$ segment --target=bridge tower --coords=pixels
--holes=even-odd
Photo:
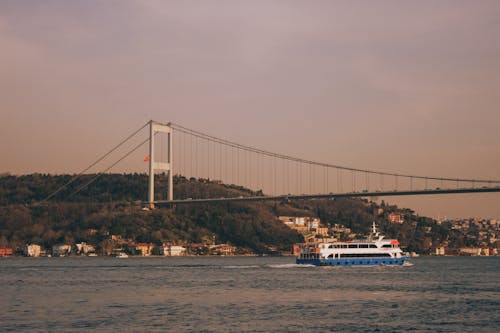
[[[155,201],[154,196],[154,175],[156,170],[160,170],[167,171],[168,175],[168,188],[167,199],[168,201],[173,200],[173,146],[172,142],[173,136],[173,129],[170,123],[166,124],[159,123],[152,120],[150,122],[149,166],[149,177],[148,198],[149,208],[153,210]],[[158,132],[167,134],[167,162],[155,162],[155,136]]]

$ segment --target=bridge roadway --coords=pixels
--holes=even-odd
[[[386,191],[364,192],[339,193],[319,194],[286,195],[268,196],[245,196],[225,198],[190,199],[166,200],[158,200],[153,203],[158,206],[165,205],[192,204],[207,203],[236,202],[267,201],[276,201],[300,199],[322,199],[331,198],[354,197],[371,197],[394,196],[423,195],[449,194],[472,193],[481,193],[500,192],[500,187],[483,187],[481,188],[470,188],[448,189],[410,190],[412,191]],[[148,202],[144,202],[144,204],[148,204]]]

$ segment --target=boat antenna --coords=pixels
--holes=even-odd
[[[376,237],[380,236],[379,235],[379,233],[376,226],[375,221],[373,221],[372,226],[372,234]]]

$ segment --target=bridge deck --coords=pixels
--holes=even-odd
[[[399,196],[418,195],[449,194],[472,193],[481,193],[500,192],[500,187],[485,187],[481,188],[471,188],[449,189],[418,190],[410,191],[386,191],[364,192],[339,193],[319,194],[286,195],[270,196],[258,196],[222,198],[192,199],[166,200],[160,200],[153,202],[157,205],[187,204],[208,203],[233,202],[258,201],[275,201],[301,199],[341,198],[342,197],[364,197]]]

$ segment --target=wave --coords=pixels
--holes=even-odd
[[[316,267],[315,265],[307,264],[295,264],[292,263],[288,264],[272,264],[266,265],[267,267],[274,268],[305,268]]]

